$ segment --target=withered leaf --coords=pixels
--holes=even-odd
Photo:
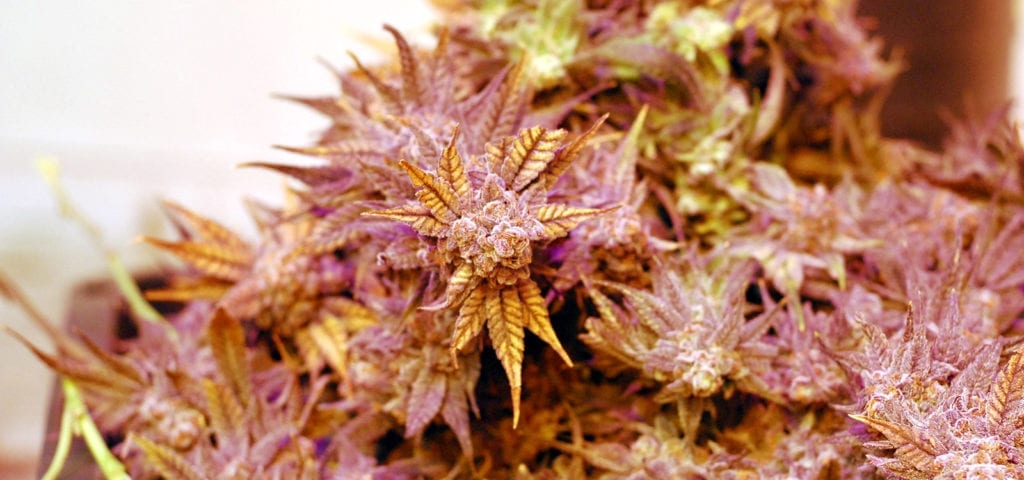
[[[1008,416],[1012,415],[1019,418],[1022,414],[1020,410],[1024,405],[1024,360],[1021,350],[1017,350],[1009,359],[1007,363],[999,373],[988,394],[985,412],[987,418],[992,426],[1004,426]]]
[[[489,334],[493,348],[507,375],[511,390],[513,413],[513,428],[518,424],[522,383],[521,369],[522,365],[524,344],[523,331],[524,322],[523,307],[519,299],[517,290],[510,288],[500,289],[489,287],[486,293],[484,309]]]
[[[219,371],[234,393],[243,405],[247,405],[253,399],[253,388],[247,354],[244,327],[223,308],[217,308],[213,315],[208,328],[208,337],[211,349]]]
[[[567,132],[563,130],[550,131],[538,126],[522,130],[511,142],[509,151],[505,153],[501,169],[501,176],[511,188],[511,190],[518,192],[523,190],[541,174],[555,157],[556,150],[560,145],[561,140],[565,137]]]
[[[479,335],[483,327],[486,316],[484,309],[487,292],[486,286],[482,285],[473,289],[460,307],[450,350],[454,362],[458,351]]]
[[[550,188],[569,167],[586,145],[587,140],[595,133],[608,117],[606,113],[586,131],[581,134],[567,144],[558,148],[553,159],[548,164],[546,168],[538,178],[538,182],[545,188]]]
[[[473,447],[471,439],[467,400],[467,395],[472,395],[472,390],[467,393],[467,389],[471,389],[476,383],[476,377],[479,373],[479,368],[474,369],[468,367],[460,368],[461,376],[457,377],[451,375],[447,376],[447,387],[445,391],[445,396],[441,411],[442,418],[455,434],[464,454],[468,458],[473,458]],[[475,370],[469,373],[465,371]],[[460,383],[461,379],[466,383]]]
[[[235,394],[224,385],[209,379],[204,379],[203,384],[206,401],[206,416],[219,444],[224,445],[244,445],[249,441],[247,427],[248,423],[246,417],[245,411],[240,401]]]
[[[412,103],[424,98],[423,86],[419,83],[420,71],[415,53],[402,35],[395,28],[390,25],[384,25],[384,28],[394,37],[398,50],[401,67],[402,85],[402,97],[405,103]]]
[[[405,435],[408,438],[419,435],[440,410],[446,396],[447,382],[444,374],[433,367],[432,362],[424,361],[412,385],[408,400]]]
[[[451,187],[446,181],[438,178],[433,174],[428,173],[403,160],[398,163],[408,174],[414,186],[420,187],[416,194],[421,204],[429,210],[438,220],[447,224],[457,218],[461,211],[459,201]]]
[[[554,332],[547,307],[538,285],[530,279],[519,282],[517,294],[524,313],[524,326],[552,347],[570,368],[573,364]]]
[[[439,236],[445,232],[448,228],[447,224],[439,220],[433,216],[430,210],[418,204],[409,204],[404,206],[388,209],[367,212],[363,215],[386,218],[404,223],[410,226],[419,234],[429,236]]]
[[[464,197],[469,193],[470,187],[468,177],[466,174],[463,162],[455,146],[459,133],[457,125],[449,143],[442,153],[437,171],[440,178],[448,182],[455,194],[460,197]]]
[[[607,212],[615,208],[598,209],[574,207],[566,205],[552,204],[545,204],[537,208],[535,216],[544,227],[543,234],[537,238],[552,239],[564,236],[581,222]]]
[[[128,439],[139,447],[150,464],[165,478],[179,480],[203,480],[208,477],[202,474],[189,461],[176,451],[166,446],[159,444],[139,435],[132,435]]]
[[[164,202],[173,220],[186,240],[176,242],[147,237],[143,237],[143,241],[173,254],[205,275],[217,280],[229,282],[238,282],[249,272],[254,256],[252,249],[247,243],[229,230],[217,223],[171,202]]]

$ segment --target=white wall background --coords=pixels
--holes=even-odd
[[[207,214],[240,231],[252,232],[241,207],[243,194],[276,202],[280,185],[279,176],[258,170],[235,169],[233,165],[250,160],[304,161],[270,148],[272,144],[305,145],[325,123],[320,117],[296,105],[269,98],[272,92],[308,95],[335,93],[333,78],[315,59],[319,57],[345,69],[351,65],[346,49],[370,59],[374,53],[363,34],[390,43],[380,27],[386,20],[428,46],[433,44],[425,30],[434,15],[424,0],[312,0],[296,1],[250,0],[245,2],[181,0],[175,2],[38,0],[0,0],[0,269],[17,279],[50,318],[61,320],[71,287],[80,280],[104,275],[101,258],[76,227],[59,218],[54,202],[32,164],[38,155],[57,156],[62,163],[68,191],[135,268],[153,265],[160,257],[132,241],[139,234],[163,234],[164,223],[156,204],[164,196]],[[52,377],[37,361],[11,339],[0,334],[0,478],[29,478],[42,441],[43,418]],[[19,312],[0,303],[0,321],[45,344],[45,340]],[[1013,57],[1015,96],[1024,99],[1024,49],[1017,48]],[[18,474],[1,466],[12,462],[22,465]]]
[[[253,232],[240,201],[245,194],[278,203],[281,177],[265,171],[233,168],[238,163],[256,160],[301,162],[305,159],[269,148],[273,144],[306,145],[326,122],[318,115],[295,104],[270,98],[272,93],[311,95],[336,93],[336,84],[317,58],[346,69],[351,66],[346,49],[371,60],[377,52],[364,40],[367,35],[391,46],[381,24],[390,23],[424,45],[434,45],[426,29],[434,13],[424,0],[377,0],[365,3],[346,0],[250,0],[245,2],[182,0],[176,2],[36,0],[0,0],[0,268],[15,279],[53,320],[61,320],[72,285],[84,279],[105,275],[102,259],[76,227],[62,219],[32,161],[41,154],[58,157],[68,191],[80,207],[98,223],[110,242],[137,269],[164,258],[132,240],[140,234],[166,234],[157,200],[168,197],[244,232]],[[43,419],[52,377],[26,350],[5,335],[0,335],[0,465],[18,463],[21,470],[0,470],[0,478],[30,478],[42,440]],[[0,304],[0,320],[46,346],[45,340],[20,312]]]

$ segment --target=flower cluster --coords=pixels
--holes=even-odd
[[[283,147],[311,164],[251,164],[292,178],[283,207],[252,205],[259,237],[247,240],[182,205],[166,204],[182,238],[145,240],[182,261],[147,298],[176,304],[163,323],[137,321],[140,332],[116,353],[51,329],[58,351],[35,354],[81,390],[94,418],[136,478],[1009,478],[1024,477],[1024,353],[1024,147],[1004,112],[956,123],[941,153],[880,134],[879,108],[901,65],[863,30],[852,1],[435,0],[444,13],[435,48],[423,52],[389,26],[398,51],[392,64],[337,71],[339,95],[289,98],[323,113],[332,123],[311,146]],[[1,276],[0,295],[25,303]]]

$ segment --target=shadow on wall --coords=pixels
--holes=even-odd
[[[873,34],[884,39],[887,49],[901,48],[908,69],[899,77],[883,111],[883,132],[889,137],[912,138],[933,147],[939,146],[949,130],[941,112],[951,113],[956,118],[963,118],[967,112],[983,116],[1009,101],[1009,79],[1012,39],[1014,28],[1013,0],[860,0],[859,16],[872,18],[876,23]]]

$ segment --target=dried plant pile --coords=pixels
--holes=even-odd
[[[417,49],[389,26],[397,48],[395,63],[337,72],[339,95],[293,99],[324,114],[332,122],[315,145],[284,148],[309,157],[303,166],[254,163],[294,178],[283,206],[252,205],[260,237],[246,240],[186,207],[168,203],[167,210],[182,237],[147,241],[183,260],[165,288],[145,292],[149,299],[182,303],[166,326],[148,321],[118,355],[54,332],[59,351],[37,355],[80,389],[95,423],[115,441],[112,449],[135,478],[1015,478],[1024,476],[1024,368],[1020,340],[1024,295],[1024,149],[1004,113],[956,122],[942,153],[880,135],[878,113],[902,64],[864,31],[850,1],[717,1],[713,2],[438,0],[445,15],[432,50]]]

